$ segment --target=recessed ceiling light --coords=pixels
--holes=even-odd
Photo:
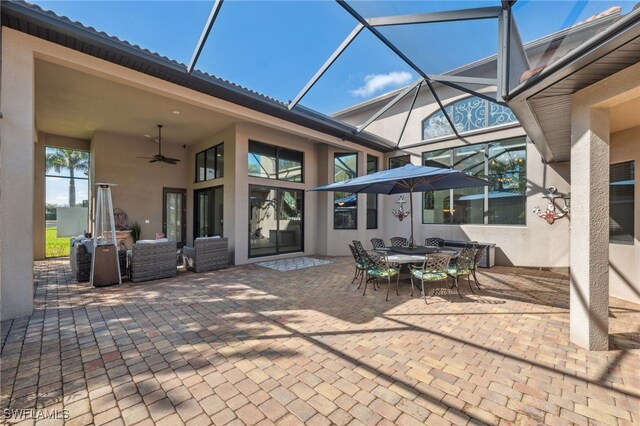
[[[144,134],[145,139],[146,138],[150,138],[152,136],[148,134]]]
[[[180,114],[180,111],[176,110],[172,110],[171,112],[173,113],[171,114],[178,115]]]

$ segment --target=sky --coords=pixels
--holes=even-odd
[[[284,102],[293,99],[357,23],[340,5],[330,0],[249,1],[225,0],[196,68]],[[42,7],[185,64],[189,62],[214,1],[43,1],[35,0]],[[398,88],[417,79],[416,73],[370,33],[363,31],[320,80],[302,100],[301,104],[324,113],[330,113]],[[384,28],[381,32],[400,47],[428,73],[440,73],[496,53],[498,25],[494,19],[457,23],[431,24],[409,27]],[[524,41],[530,41],[567,27],[613,6],[622,6],[622,13],[629,13],[635,1],[573,1],[519,0],[514,7],[514,14]],[[351,5],[360,13],[367,17],[481,7],[499,5],[497,1],[350,1]]]

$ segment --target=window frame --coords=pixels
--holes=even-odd
[[[358,208],[359,210],[358,201],[358,194],[346,192],[344,193],[351,194],[355,194],[356,198],[355,203],[355,215],[354,226],[346,228],[341,227],[337,228],[335,218],[336,210],[335,206],[336,196],[337,192],[334,192],[333,202],[333,230],[358,230]],[[359,156],[357,152],[334,152],[333,161],[333,181],[336,182],[335,177],[336,173],[335,168],[336,159],[341,156],[349,156],[354,155],[356,163],[355,164],[355,177],[359,176],[358,175]]]
[[[199,183],[211,181],[224,178],[224,141],[203,150],[195,154],[195,183]],[[213,149],[214,155],[214,178],[207,179],[207,153]],[[198,157],[200,154],[204,154],[204,167],[205,171],[203,180],[199,180]],[[218,163],[217,156],[219,147],[222,147],[222,159],[223,165],[221,170],[218,170]],[[218,171],[220,172],[218,177]]]
[[[442,107],[431,113],[421,121],[421,142],[428,143],[432,143],[452,139],[457,139],[455,132],[445,135],[432,138],[425,138],[425,128],[424,123],[435,115],[447,109],[447,115],[453,120],[455,126],[455,104],[463,102],[473,98],[483,99],[476,96],[467,96],[462,98],[454,100],[442,106]],[[515,121],[508,122],[501,124],[490,126],[486,126],[481,128],[465,131],[459,131],[459,135],[468,135],[466,136],[481,134],[519,126],[520,124],[516,117]],[[491,101],[484,100],[485,116],[485,123],[488,123],[489,117],[490,105]],[[496,92],[487,92],[486,95],[496,95]]]
[[[633,219],[630,239],[612,239],[611,234],[611,228],[609,223],[609,244],[628,245],[634,245],[635,241],[636,225],[635,209],[636,205],[635,193],[636,187],[635,189],[636,182],[635,178],[636,168],[636,160],[628,160],[609,164],[609,171],[610,175],[609,184],[609,221],[611,221],[611,174],[613,166],[617,166],[628,165],[632,167],[633,175],[632,173],[633,182],[632,215]]]
[[[366,205],[367,216],[366,217],[366,230],[374,229],[378,229],[378,221],[379,208],[378,210],[379,202],[378,204],[379,199],[378,194],[367,194]],[[368,154],[366,158],[367,168],[366,173],[369,174],[374,173],[379,171],[379,157]],[[369,212],[368,203],[371,198],[375,201],[375,223],[370,225],[369,221]],[[375,170],[369,172],[369,163],[375,163]]]
[[[492,144],[506,143],[520,141],[524,144],[523,149],[525,157],[524,159],[525,169],[525,180],[526,182],[528,172],[527,161],[527,146],[529,142],[525,136],[493,140],[471,145],[463,145],[442,149],[436,149],[429,151],[425,151],[421,153],[421,164],[425,164],[425,158],[427,154],[437,152],[447,152],[449,159],[449,168],[454,170],[454,153],[456,149],[470,147],[474,146],[483,147],[484,155],[484,174],[485,178],[489,179],[489,151]],[[527,210],[526,205],[527,193],[526,188],[523,195],[525,199],[524,218],[523,223],[516,223],[512,224],[504,223],[490,223],[489,196],[491,193],[489,186],[484,186],[483,211],[483,223],[465,223],[455,222],[452,213],[449,218],[449,222],[441,223],[425,222],[425,198],[434,191],[423,192],[421,199],[422,214],[421,215],[421,223],[424,225],[442,225],[446,226],[455,225],[496,226],[527,227]],[[449,192],[448,198],[449,200],[449,209],[453,208],[454,196],[454,189],[444,190]]]
[[[248,177],[252,178],[263,179],[270,181],[274,181],[296,183],[305,183],[305,168],[304,164],[305,160],[305,155],[304,151],[299,151],[292,149],[262,142],[251,139],[248,142],[248,155],[252,154],[250,147],[252,143],[254,144],[258,144],[275,149],[275,177],[271,178],[267,176],[258,176],[250,174],[248,169]],[[281,150],[293,152],[301,155],[300,172],[301,180],[297,181],[293,180],[279,179],[280,169],[280,152]]]
[[[407,155],[403,155],[392,157],[391,156],[388,160],[388,169],[398,168],[408,164],[411,164],[411,155],[409,154],[405,154]],[[407,162],[403,164],[398,166],[392,167],[392,161],[404,161],[406,158]]]
[[[279,208],[281,197],[281,191],[292,191],[299,192],[302,196],[302,208],[300,234],[300,250],[286,251],[280,251],[280,244],[279,237],[276,241],[276,253],[258,254],[251,254],[251,234],[248,227],[247,234],[247,240],[248,244],[247,249],[247,255],[249,259],[272,256],[277,256],[295,253],[304,253],[305,250],[304,245],[305,241],[304,237],[305,231],[306,198],[305,189],[297,188],[273,186],[258,184],[248,184],[248,198],[251,197],[251,192],[252,188],[262,188],[276,191],[276,206],[275,213],[277,228],[276,230],[279,234],[280,213]],[[251,219],[251,203],[249,198],[248,209],[248,222],[250,225]],[[284,181],[288,183],[292,181]]]

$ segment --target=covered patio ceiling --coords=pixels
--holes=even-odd
[[[125,84],[42,60],[36,60],[35,70],[36,74],[36,117],[38,130],[46,133],[88,140],[92,138],[95,131],[102,131],[120,134],[136,140],[145,140],[145,134],[150,141],[154,141],[157,134],[156,124],[160,123],[164,125],[164,142],[171,144],[188,145],[198,142],[214,134],[239,121],[237,118],[137,88]]]

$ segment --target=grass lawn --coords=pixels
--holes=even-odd
[[[56,236],[57,232],[57,227],[47,227],[46,230],[46,234],[45,245],[46,243],[45,256],[48,257],[54,257],[69,256],[70,250],[68,237],[63,237],[59,238]]]

